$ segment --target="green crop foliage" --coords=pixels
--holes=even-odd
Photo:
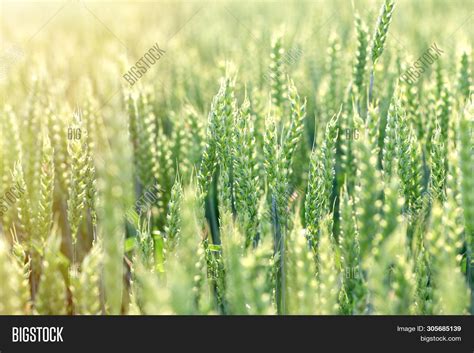
[[[27,12],[28,2],[6,2],[2,8],[8,15],[1,21],[2,47],[0,71],[0,314],[120,315],[176,314],[181,315],[287,315],[474,314],[474,143],[472,26],[465,22],[466,8],[460,2],[429,0],[421,2],[402,0],[247,2],[223,1],[205,4],[206,10],[196,12],[200,2],[167,1],[157,22],[146,1],[139,7],[125,1],[112,10],[100,1],[89,7],[96,17],[78,7],[82,2],[66,2],[71,11],[61,11],[30,40],[22,58],[11,58],[10,43],[21,43],[37,31],[38,20],[48,17],[39,7]],[[123,77],[156,42],[165,52],[143,72],[137,66],[137,78],[133,85]],[[418,73],[417,59],[425,54],[428,43],[436,43],[443,53]],[[107,23],[107,30],[91,31],[88,20]]]

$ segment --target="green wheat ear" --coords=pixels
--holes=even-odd
[[[459,93],[464,99],[468,99],[471,92],[471,83],[472,85],[471,79],[470,66],[469,57],[467,53],[463,52],[461,59],[460,66],[458,82],[458,89]]]
[[[30,278],[32,271],[32,262],[30,257],[29,257],[25,246],[20,243],[17,236],[15,228],[11,230],[13,241],[12,254],[16,261],[15,271],[14,276],[16,275],[19,280],[19,284],[17,288],[17,296],[20,300],[24,315],[25,314],[31,314],[32,301],[31,300],[30,282]]]
[[[14,250],[14,257],[12,256],[9,245],[2,235],[0,238],[0,275],[2,278],[2,284],[0,287],[0,315],[20,315],[29,313],[24,305],[28,302],[29,296],[28,277],[25,278],[25,275],[29,275],[29,271],[23,273],[22,265],[15,258],[17,255]],[[25,298],[24,293],[26,289],[27,298]]]
[[[29,190],[26,184],[22,165],[20,160],[15,165],[13,170],[12,177],[14,181],[21,189],[25,190],[23,197],[21,197],[18,203],[18,215],[20,223],[20,228],[25,237],[30,243],[31,246],[31,239],[33,228],[34,216],[32,212],[31,202],[29,196]]]
[[[353,82],[357,89],[358,94],[363,94],[363,85],[366,71],[367,53],[369,37],[368,29],[364,21],[360,18],[359,14],[356,14],[355,19],[355,23],[357,35],[357,42],[356,57],[353,69]]]
[[[326,130],[323,142],[319,151],[315,146],[312,151],[309,170],[307,191],[305,201],[305,218],[308,238],[314,247],[316,247],[318,238],[319,228],[319,224],[322,218],[327,214],[332,212],[332,208],[330,204],[330,197],[332,190],[335,173],[335,163],[336,143],[338,132],[337,124],[339,117],[339,113],[331,119],[326,126]]]
[[[240,233],[237,226],[232,220],[231,213],[227,211],[222,209],[221,213],[220,222],[221,227],[220,229],[223,253],[225,251],[225,256],[223,257],[225,270],[225,294],[226,298],[225,302],[228,303],[227,309],[228,313],[235,314],[242,314],[246,313],[246,294],[243,290],[244,274],[241,268],[240,259],[244,252],[245,247],[244,246],[245,239]]]
[[[371,104],[368,108],[366,123],[367,134],[370,144],[372,148],[372,154],[379,155],[380,148],[379,146],[380,124],[380,112],[378,108],[375,104]]]
[[[404,315],[413,314],[415,309],[413,303],[416,287],[416,281],[413,262],[409,255],[408,246],[405,234],[406,231],[404,226],[400,225],[391,236],[387,239],[377,248],[373,252],[373,257],[367,260],[368,276],[368,287],[371,291],[372,303],[376,314],[397,315],[406,314]],[[388,302],[386,298],[391,298]]]
[[[270,58],[271,58],[270,70],[271,84],[271,95],[272,99],[273,107],[282,111],[283,107],[285,87],[285,80],[283,56],[284,56],[284,50],[282,42],[282,37],[281,32],[273,36],[271,45],[272,49]]]
[[[221,90],[221,94],[219,102],[217,106],[217,114],[219,121],[216,138],[217,142],[217,156],[220,167],[221,176],[220,179],[220,188],[219,188],[221,200],[226,205],[228,209],[235,213],[235,202],[233,172],[233,167],[235,136],[235,121],[237,113],[237,103],[235,97],[235,76],[231,76],[227,75],[222,81]]]
[[[414,216],[421,210],[422,192],[422,158],[419,143],[416,138],[412,127],[410,126],[407,115],[402,109],[398,118],[397,135],[398,171],[403,192],[406,202],[406,208],[410,216]]]
[[[246,240],[246,247],[258,241],[259,231],[258,199],[260,192],[259,177],[258,173],[256,145],[254,120],[251,111],[250,102],[246,94],[243,102],[236,116],[235,129],[235,137],[236,141],[233,152],[234,158],[233,169],[235,202],[238,218],[243,230]]]
[[[317,292],[316,313],[319,315],[327,315],[339,313],[338,296],[340,288],[340,282],[339,277],[340,273],[336,261],[336,252],[335,241],[332,234],[333,223],[332,219],[332,215],[326,215],[321,222],[320,229],[321,229],[318,247],[318,258],[319,262],[317,264]]]
[[[422,247],[416,259],[415,269],[416,275],[417,286],[416,287],[416,310],[417,314],[428,315],[432,314],[433,292],[430,282],[430,264],[429,257],[425,248],[426,247]]]
[[[207,239],[203,241],[205,234],[203,234],[204,222],[204,213],[199,194],[193,181],[183,192],[180,217],[181,217],[181,236],[179,244],[176,248],[175,253],[178,262],[182,262],[185,267],[188,268],[187,273],[192,276],[192,285],[191,292],[195,307],[192,312],[198,312],[207,313],[209,310],[209,285],[213,280],[212,276],[213,268],[210,264],[211,260],[206,243]]]
[[[188,131],[188,135],[191,135],[191,141],[189,141],[189,150],[187,151],[189,160],[193,166],[199,163],[201,156],[203,152],[204,144],[206,138],[205,133],[205,127],[201,118],[201,114],[191,105],[187,104],[182,110],[185,116],[185,121],[189,122],[185,126]]]
[[[468,289],[460,268],[458,258],[458,254],[460,242],[456,238],[456,230],[454,233],[451,228],[453,214],[446,215],[446,210],[436,201],[432,207],[430,225],[425,238],[426,247],[428,251],[430,260],[431,280],[431,285],[433,288],[433,313],[438,315],[450,313],[455,314],[465,314],[468,304]],[[454,229],[460,227],[454,225]],[[450,280],[446,281],[447,275]]]
[[[371,52],[371,56],[372,62],[375,66],[375,64],[382,54],[384,49],[386,38],[391,21],[395,3],[393,0],[385,0],[384,4],[382,5],[380,14],[377,23],[373,37],[373,42]]]
[[[197,176],[198,189],[201,200],[200,202],[204,204],[204,199],[207,195],[209,187],[212,181],[212,178],[216,169],[218,160],[218,137],[217,137],[220,127],[220,119],[218,112],[220,102],[222,94],[222,88],[220,88],[218,93],[213,98],[208,116],[208,122],[206,136],[206,142],[202,156],[199,169]]]
[[[393,171],[396,167],[394,162],[397,152],[397,131],[399,123],[399,118],[401,109],[400,106],[399,90],[397,89],[394,93],[390,103],[389,108],[387,115],[387,122],[385,127],[384,136],[384,142],[382,152],[382,164],[384,179],[389,180],[393,173]]]
[[[438,124],[434,131],[432,138],[431,149],[430,153],[431,161],[431,171],[430,186],[433,193],[437,198],[441,201],[445,200],[445,187],[447,175],[447,172],[445,168],[444,144],[441,140],[441,130]]]
[[[103,257],[101,244],[97,242],[93,246],[82,262],[80,273],[73,273],[70,279],[71,281],[71,290],[73,298],[74,310],[74,314],[79,315],[97,315],[101,313],[100,291],[102,263],[102,257]]]
[[[316,294],[318,288],[316,276],[317,270],[313,252],[308,248],[304,230],[301,224],[298,212],[294,215],[293,228],[286,239],[285,264],[287,270],[285,274],[285,288],[287,300],[287,312],[293,314],[316,314],[315,309],[318,303]]]
[[[67,305],[66,299],[66,285],[61,271],[67,266],[67,259],[60,253],[60,244],[61,240],[54,230],[48,240],[42,264],[42,271],[35,303],[35,307],[38,313],[42,315],[58,315],[65,314]]]
[[[247,307],[247,313],[257,315],[275,315],[275,309],[271,300],[272,296],[271,290],[272,291],[270,275],[273,264],[271,259],[272,253],[271,244],[267,238],[260,243],[258,247],[250,251],[240,259],[244,280],[244,292],[246,293],[247,303],[251,303]]]
[[[342,190],[340,212],[340,233],[338,239],[340,248],[341,264],[345,275],[343,281],[343,288],[347,297],[347,307],[343,308],[345,313],[349,314],[362,313],[365,310],[363,300],[366,292],[363,281],[361,267],[359,235],[355,211],[354,201],[347,191],[347,187],[345,185]]]
[[[340,104],[342,88],[341,81],[341,46],[339,37],[334,33],[332,33],[329,39],[326,63],[325,63],[328,75],[328,90],[324,97],[324,103],[326,107],[327,121],[337,112]]]
[[[50,230],[53,222],[53,207],[54,185],[54,162],[53,158],[54,154],[48,135],[44,134],[43,139],[42,158],[40,178],[40,195],[38,211],[36,218],[36,227],[39,235],[40,247],[43,248],[49,235]]]
[[[167,224],[165,228],[166,240],[166,251],[172,252],[178,243],[181,231],[181,207],[183,192],[180,178],[178,176],[175,181],[171,191],[171,196],[170,201],[168,205],[168,212],[166,218]]]
[[[110,127],[115,138],[115,153],[106,153],[105,158],[104,169],[99,170],[100,180],[99,184],[100,198],[104,211],[99,214],[101,222],[99,224],[99,238],[103,247],[103,287],[105,294],[106,313],[111,314],[120,314],[122,309],[124,262],[124,241],[125,229],[124,218],[125,210],[132,208],[133,188],[133,178],[130,166],[133,162],[131,149],[126,141],[127,137],[122,134],[118,133],[124,126],[118,125]]]
[[[147,96],[145,93],[141,93],[138,99],[137,106],[137,114],[136,119],[132,112],[130,116],[130,132],[132,140],[135,134],[137,135],[136,140],[136,150],[134,155],[134,159],[136,166],[136,173],[143,189],[154,184],[152,183],[159,178],[157,142],[157,129],[155,116]],[[137,127],[133,127],[135,123]],[[136,128],[136,132],[132,130]]]
[[[380,172],[377,168],[377,156],[371,153],[371,149],[364,139],[358,139],[354,145],[354,154],[357,168],[355,193],[356,217],[360,234],[360,250],[362,258],[369,253],[378,230],[380,222],[382,202],[379,199],[382,193],[381,176]],[[361,131],[361,135],[365,136],[365,131]]]
[[[282,156],[284,159],[284,170],[288,178],[292,172],[292,164],[294,157],[294,153],[298,145],[301,140],[304,128],[304,122],[306,115],[306,99],[301,99],[299,95],[293,80],[288,79],[288,98],[290,103],[291,113],[291,119],[282,147]]]
[[[84,215],[84,211],[86,202],[87,171],[88,171],[86,146],[87,145],[80,140],[69,141],[68,150],[71,160],[71,170],[69,187],[68,212],[68,219],[71,229],[72,244],[76,244],[77,240],[77,234]]]
[[[93,229],[93,235],[94,241],[97,237],[97,189],[96,170],[94,162],[93,150],[89,149],[87,151],[87,170],[85,178],[86,178],[86,204],[89,211],[90,216]]]
[[[368,98],[370,104],[371,100],[372,102],[373,94],[375,67],[377,62],[383,52],[387,35],[393,12],[395,4],[393,0],[385,0],[380,13],[375,30],[373,37],[372,49],[371,50],[372,67],[370,79]]]

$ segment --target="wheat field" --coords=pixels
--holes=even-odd
[[[199,315],[378,315],[472,314],[474,310],[473,280],[474,214],[473,89],[472,16],[474,5],[469,1],[328,0],[324,1],[171,1],[115,2],[101,1],[1,2],[0,112],[0,314],[117,315],[184,314]]]

